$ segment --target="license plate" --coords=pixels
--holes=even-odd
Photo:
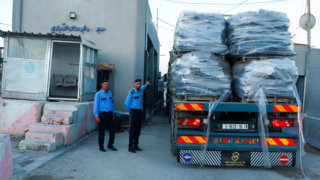
[[[248,128],[248,124],[224,124],[226,123],[222,124],[222,129],[235,130],[247,130]]]

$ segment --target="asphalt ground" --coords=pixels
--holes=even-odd
[[[104,152],[99,151],[97,139],[98,139],[97,132],[84,140],[71,150],[31,172],[27,179],[31,179],[35,180],[42,179],[50,180],[73,179],[85,180],[88,179],[102,180],[135,179],[165,179],[184,180],[189,179],[194,180],[231,179],[261,180],[304,179],[300,168],[277,168],[267,169],[263,168],[241,167],[232,168],[228,167],[203,167],[187,166],[177,163],[176,157],[171,154],[170,147],[170,126],[168,123],[168,117],[162,113],[158,113],[153,116],[152,121],[152,125],[143,127],[140,139],[140,147],[144,150],[135,154],[128,152],[128,139],[129,135],[128,131],[117,133],[114,146],[119,149],[116,152],[108,150]],[[306,149],[307,154],[302,158],[303,169],[307,178],[312,179],[320,179],[320,152],[308,145]],[[108,133],[106,133],[105,145],[107,144],[108,138]]]

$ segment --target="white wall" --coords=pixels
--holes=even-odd
[[[134,79],[138,76],[143,75],[144,53],[144,47],[145,33],[140,29],[144,29],[144,25],[138,24],[137,21],[142,22],[148,14],[144,13],[140,14],[142,9],[147,8],[146,4],[148,0],[76,0],[52,0],[48,1],[40,0],[23,1],[21,21],[21,31],[39,33],[49,33],[52,26],[62,25],[63,22],[70,26],[75,25],[81,27],[85,25],[92,29],[86,33],[63,31],[64,34],[82,35],[87,39],[93,41],[99,49],[98,62],[105,62],[115,65],[116,72],[111,75],[114,79],[111,80],[112,84],[113,93],[115,101],[115,109],[126,110],[123,105],[128,92],[132,88]],[[19,9],[21,0],[14,0],[13,11],[13,31],[19,31],[20,22]],[[69,12],[76,12],[77,16],[76,20],[69,19]],[[99,33],[95,32],[97,27],[103,27],[107,29]]]

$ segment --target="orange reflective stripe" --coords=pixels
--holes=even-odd
[[[279,138],[279,139],[282,143],[282,144],[287,146],[289,143],[289,141],[285,138]]]
[[[200,143],[206,143],[206,138],[200,137],[202,136],[195,136],[195,137],[198,141]]]
[[[278,139],[280,138],[272,138],[273,140],[276,144],[277,145],[284,145],[284,143],[283,142]]]
[[[274,145],[289,146],[295,146],[295,143],[293,139],[285,138],[266,138],[267,144],[270,145]]]
[[[184,105],[183,103],[180,103],[176,104],[176,109],[181,110],[187,110],[187,109]]]
[[[181,136],[182,138],[185,142],[186,143],[192,143],[192,142],[189,138],[188,136]]]
[[[267,144],[270,145],[277,145],[277,143],[271,138],[266,138]]]
[[[288,146],[295,146],[296,145],[293,139],[287,139],[289,142]]]
[[[277,112],[287,112],[287,110],[281,105],[274,105],[274,111]]]
[[[206,143],[207,141],[206,142],[206,137],[204,136],[179,136],[177,140],[177,143]]]
[[[291,112],[298,112],[298,105],[289,105],[290,107],[293,111]]]
[[[289,105],[282,105],[282,106],[286,111],[287,112],[293,112],[293,111],[290,107]]]
[[[202,110],[202,108],[197,104],[190,104],[194,109],[195,110]]]
[[[274,112],[298,112],[298,107],[299,109],[298,105],[274,105]]]
[[[203,110],[203,104],[189,103],[177,103],[175,109],[180,110]]]
[[[177,143],[184,143],[184,141],[182,137],[180,135],[177,140]]]

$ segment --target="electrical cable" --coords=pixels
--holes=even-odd
[[[168,2],[183,4],[198,5],[205,5],[222,6],[232,6],[242,4],[240,3],[228,3],[230,4],[224,3],[213,3],[197,2],[189,2],[185,1],[171,0],[165,0]],[[242,5],[249,5],[262,4],[276,2],[283,1],[287,1],[285,0],[271,0],[267,1],[253,2],[249,3],[251,2],[249,2]]]

